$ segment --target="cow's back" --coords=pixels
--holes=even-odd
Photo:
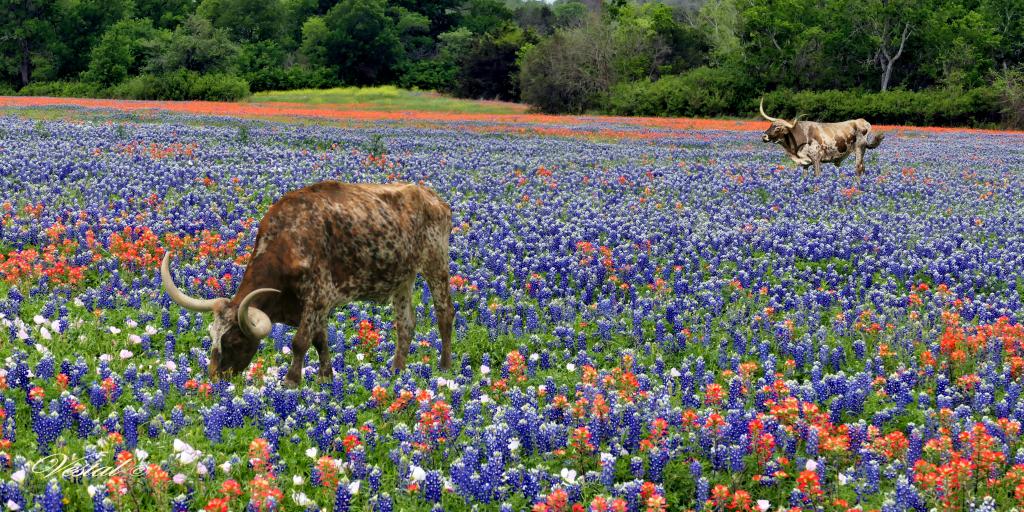
[[[288,246],[303,254],[304,274],[322,277],[325,271],[330,274],[334,293],[345,300],[372,300],[385,298],[417,272],[431,236],[445,229],[450,233],[450,209],[434,192],[419,186],[406,184],[350,184],[331,181],[316,184],[286,194],[272,206],[264,222],[273,214],[277,246]]]

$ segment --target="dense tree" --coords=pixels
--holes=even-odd
[[[14,69],[19,84],[23,86],[32,81],[34,70],[52,49],[57,40],[54,22],[57,16],[56,7],[50,0],[6,0],[0,10],[0,41],[4,49],[3,54],[8,70]]]
[[[253,42],[276,39],[280,37],[284,30],[283,24],[287,10],[280,0],[203,0],[196,12],[210,21],[214,26],[228,31],[236,41],[247,42]]]
[[[201,73],[221,73],[231,71],[238,53],[238,46],[232,42],[226,30],[216,28],[205,18],[193,15],[175,29],[160,52],[151,61],[147,67],[148,71],[156,73],[167,73],[185,69]]]
[[[118,22],[105,32],[91,52],[88,70],[83,77],[89,81],[105,85],[116,85],[130,76],[139,74],[144,68],[146,64],[156,58],[169,42],[170,32],[154,28],[152,21],[147,19],[126,19]]]
[[[399,63],[403,51],[394,20],[386,14],[386,4],[384,0],[342,0],[322,18],[327,30],[323,60],[315,63],[335,69],[339,79],[347,84],[364,85],[384,83],[395,78],[394,72]]]

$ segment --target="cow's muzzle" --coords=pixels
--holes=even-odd
[[[768,135],[767,134],[763,134],[762,137],[762,142],[767,143],[772,142]]]

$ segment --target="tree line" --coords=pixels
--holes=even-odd
[[[1021,118],[1022,62],[1024,55],[1024,0],[556,0],[552,3],[527,0],[0,0],[0,92],[163,99],[238,99],[253,91],[386,84],[439,91],[463,97],[527,102],[540,111],[558,113],[601,112],[630,115],[745,115],[756,110],[756,100],[766,92],[773,115],[834,115],[865,109],[886,121],[949,124],[1013,123]]]

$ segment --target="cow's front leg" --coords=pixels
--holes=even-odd
[[[813,162],[815,177],[820,177],[821,173],[821,160],[819,159],[814,159]]]
[[[864,171],[864,166],[863,162],[864,158],[864,148],[862,145],[858,145],[855,150],[856,154],[856,176],[859,177],[863,175]]]
[[[412,282],[407,285],[402,285],[400,291],[393,296],[394,321],[396,334],[396,345],[392,368],[395,373],[404,369],[415,327],[415,318],[412,303]]]
[[[284,386],[290,388],[296,388],[301,384],[302,378],[302,370],[305,358],[312,341],[316,336],[319,330],[325,328],[322,322],[318,322],[314,315],[307,315],[303,316],[299,326],[292,340],[291,348],[292,354],[292,360],[284,382]]]

